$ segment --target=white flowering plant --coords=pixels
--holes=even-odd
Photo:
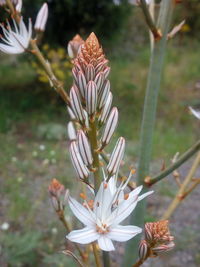
[[[51,85],[62,98],[66,104],[70,119],[67,127],[70,144],[69,151],[72,163],[76,172],[77,179],[85,193],[80,193],[81,200],[77,201],[68,190],[54,178],[49,186],[50,199],[59,218],[65,227],[67,232],[66,238],[68,242],[73,242],[75,249],[79,254],[72,250],[63,250],[64,254],[72,256],[79,266],[88,266],[90,259],[88,254],[92,249],[94,256],[93,265],[108,267],[112,266],[112,262],[109,256],[109,252],[117,249],[113,242],[124,242],[134,240],[127,245],[124,255],[125,266],[141,266],[149,257],[155,257],[174,248],[174,238],[170,233],[168,226],[168,219],[181,201],[179,195],[183,199],[198,185],[199,181],[193,181],[193,175],[200,161],[200,153],[199,151],[191,171],[182,184],[175,198],[163,216],[161,221],[146,223],[144,227],[144,239],[139,243],[143,227],[145,211],[144,199],[154,192],[148,189],[154,184],[173,172],[182,164],[200,149],[200,141],[178,158],[174,160],[173,164],[157,175],[152,178],[149,171],[153,132],[158,94],[165,49],[168,39],[173,37],[168,33],[173,9],[180,1],[170,0],[162,0],[160,6],[160,14],[156,25],[149,7],[154,8],[154,1],[140,0],[130,2],[141,7],[151,34],[152,57],[148,81],[141,132],[141,144],[137,177],[133,182],[135,172],[132,168],[128,176],[122,175],[121,168],[125,150],[125,139],[120,136],[110,156],[107,152],[107,148],[118,125],[119,115],[117,107],[112,107],[113,96],[109,79],[110,68],[109,63],[95,34],[91,33],[85,41],[77,34],[68,44],[68,53],[73,65],[72,71],[73,81],[69,94],[65,89],[62,82],[58,80],[52,69],[50,64],[44,57],[39,48],[38,43],[40,33],[44,32],[48,16],[48,6],[45,2],[37,14],[33,31],[31,18],[27,27],[21,14],[22,6],[22,1],[0,1],[0,6],[10,12],[12,19],[12,25],[7,21],[7,26],[1,25],[3,34],[1,38],[0,51],[8,54],[33,53],[44,69]],[[66,217],[66,205],[70,208],[75,217],[83,224],[83,228],[74,230]],[[199,111],[189,107],[195,118],[200,119]],[[182,26],[176,26],[176,30],[172,30],[174,36]],[[131,214],[131,223],[125,222]],[[139,260],[137,255],[139,250]]]

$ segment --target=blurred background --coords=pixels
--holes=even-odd
[[[68,144],[66,130],[66,125],[69,120],[64,103],[50,86],[43,71],[32,56],[28,54],[13,56],[0,54],[0,192],[1,196],[0,205],[0,266],[29,266],[75,266],[73,262],[60,253],[63,248],[71,246],[65,240],[65,231],[56,216],[49,200],[48,186],[52,178],[56,178],[66,186],[76,192],[72,185],[76,183],[76,176],[71,164],[67,148]],[[67,54],[67,44],[78,32],[84,40],[93,30],[99,39],[110,62],[111,70],[110,78],[114,101],[120,112],[120,122],[114,139],[121,135],[127,139],[128,144],[126,148],[126,172],[131,165],[137,167],[139,134],[150,53],[148,31],[141,10],[124,0],[49,0],[49,17],[46,30],[40,48],[51,63],[57,77],[65,83],[65,87],[68,92],[72,84],[71,69],[71,64]],[[199,0],[186,0],[176,7],[173,22],[174,26],[185,18],[186,22],[179,34],[169,43],[160,93],[156,127],[154,139],[153,161],[152,165],[154,174],[159,172],[164,162],[168,165],[171,159],[177,151],[181,153],[190,147],[199,137],[199,123],[188,111],[188,105],[200,106],[200,34],[200,5]],[[197,189],[179,209],[176,215],[172,219],[172,231],[176,238],[176,249],[157,266],[200,266],[200,253],[197,249],[200,238],[198,227],[200,220],[198,203],[200,194]],[[149,210],[146,220],[151,221],[158,219],[174,195],[177,188],[172,178],[156,186],[156,192],[150,201]],[[23,12],[25,22],[30,16],[34,23],[37,12],[44,1],[36,0],[23,0]],[[180,171],[183,178],[191,164],[189,161]],[[4,22],[7,16],[4,10],[0,7],[0,21]],[[69,220],[73,220],[70,212],[66,212]],[[111,150],[115,141],[108,147]]]

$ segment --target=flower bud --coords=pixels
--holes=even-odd
[[[75,141],[73,141],[72,143],[71,141],[70,148],[70,154],[73,165],[76,171],[79,178],[82,179],[87,178],[89,176],[89,172],[88,168],[84,165],[83,161],[79,152]]]
[[[61,184],[58,180],[54,178],[51,182],[49,186],[48,190],[51,195],[51,196],[55,197],[59,199],[60,195],[63,193],[65,188],[64,189],[64,185]]]
[[[36,29],[34,30],[41,31],[43,32],[45,29],[46,24],[48,16],[48,7],[47,3],[44,3],[42,7],[40,9],[37,15],[37,16],[34,28]]]
[[[117,173],[119,169],[121,161],[124,155],[125,145],[125,139],[122,137],[120,137],[117,142],[110,158],[109,165],[108,163],[107,170],[108,172],[110,176],[111,176]]]
[[[68,54],[70,58],[76,58],[77,55],[82,44],[84,44],[84,42],[82,38],[81,39],[80,35],[77,34],[68,44],[67,50],[68,48]]]
[[[93,115],[96,111],[97,103],[97,87],[95,83],[96,82],[90,81],[89,82],[87,86],[86,97],[86,108],[89,115]]]
[[[15,8],[17,12],[21,13],[22,5],[22,0],[18,0]]]
[[[114,107],[111,112],[106,123],[102,138],[101,140],[102,144],[101,149],[106,145],[108,144],[116,128],[118,121],[118,111],[116,107]]]
[[[82,71],[79,71],[78,74],[78,84],[77,82],[78,88],[82,97],[85,98],[86,91],[87,89],[87,85],[85,76]]]
[[[98,93],[100,91],[105,79],[104,73],[103,72],[99,72],[96,76],[94,81],[96,84]]]
[[[94,80],[95,74],[95,70],[92,64],[88,64],[88,66],[86,68],[86,76],[87,82],[88,82],[92,80]]]
[[[191,112],[196,118],[200,119],[200,110],[194,109],[191,107],[189,107],[189,108]]]
[[[69,122],[67,126],[68,136],[70,141],[75,141],[76,139],[76,131],[74,127],[73,122]]]
[[[105,105],[106,101],[108,98],[108,97],[110,90],[110,84],[109,80],[106,80],[104,83],[104,84],[99,94],[98,100],[99,104],[98,105],[99,109],[100,109]]]
[[[105,123],[107,118],[110,111],[111,105],[112,105],[112,101],[113,97],[111,92],[110,92],[107,99],[105,104],[102,110],[101,114],[99,118],[99,122],[102,124]]]
[[[84,122],[85,119],[84,112],[81,102],[77,87],[75,86],[73,86],[70,91],[70,100],[71,108],[73,112],[76,117],[76,119],[82,122]]]
[[[71,119],[72,120],[76,120],[76,116],[74,114],[71,108],[68,106],[67,108],[69,115]]]
[[[85,165],[87,166],[92,165],[93,160],[91,151],[89,143],[87,138],[85,134],[81,129],[80,131],[78,131],[77,141],[77,145],[81,156]]]
[[[106,80],[110,72],[110,67],[107,66],[104,71],[104,74]]]
[[[161,253],[169,251],[173,249],[175,245],[174,242],[169,242],[171,243],[161,245],[156,247],[152,248],[152,251],[155,253]]]
[[[145,260],[148,254],[148,248],[149,250],[148,243],[145,241],[147,240],[142,240],[139,245],[139,256],[140,260],[143,260],[141,261]]]

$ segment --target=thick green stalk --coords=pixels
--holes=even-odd
[[[167,39],[167,34],[169,30],[172,15],[174,4],[174,0],[163,0],[161,4],[160,11],[158,19],[157,28],[162,32],[162,37],[159,41],[155,42],[153,50],[152,50],[150,66],[148,77],[145,99],[141,131],[140,150],[139,160],[138,179],[138,184],[143,184],[144,179],[149,173],[150,162],[152,150],[152,143],[155,120],[156,116],[157,102],[160,85],[165,53],[166,49]],[[137,259],[138,251],[138,244],[140,237],[140,235],[127,243],[125,255],[125,266],[129,266],[134,263]],[[144,200],[139,203],[132,216],[130,221],[132,225],[137,225],[142,227],[144,222],[144,217],[146,210],[146,204]]]

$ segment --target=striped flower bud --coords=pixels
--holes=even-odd
[[[77,55],[79,51],[81,45],[85,43],[84,42],[82,38],[81,39],[80,35],[76,34],[78,35],[75,35],[73,39],[68,43],[68,48],[67,46],[68,52],[68,54],[70,58],[75,58]]]
[[[67,108],[69,115],[71,119],[72,120],[76,120],[76,117],[71,108],[68,106]]]
[[[75,141],[76,139],[76,130],[75,130],[73,122],[69,122],[67,126],[68,136],[70,141]]]
[[[101,149],[106,145],[108,144],[116,128],[118,121],[118,111],[116,107],[114,107],[111,112],[106,123],[102,138],[101,140],[102,144]]]
[[[108,80],[107,79],[104,83],[104,84],[100,92],[98,99],[99,104],[98,105],[99,109],[101,109],[105,104],[108,98],[108,97],[110,90],[110,81]]]
[[[169,251],[173,249],[175,245],[175,244],[174,242],[170,242],[170,243],[157,246],[153,248],[152,249],[153,252],[156,253],[161,253]]]
[[[86,79],[85,76],[82,71],[79,71],[78,73],[78,77],[77,79],[78,83],[77,83],[80,93],[83,98],[85,98],[86,91],[87,87]]]
[[[79,132],[78,130],[77,142],[77,146],[79,150],[79,151],[85,165],[86,164],[88,166],[92,165],[93,160],[91,151],[89,143],[87,138],[85,134],[81,129]]]
[[[78,120],[82,122],[84,122],[85,119],[84,112],[80,99],[80,98],[77,87],[73,86],[70,91],[70,100],[71,108],[73,112],[77,119]]]
[[[104,59],[102,63],[101,61],[95,68],[95,72],[97,73],[100,72],[104,70],[108,63],[108,60],[106,59]]]
[[[147,244],[146,240],[142,240],[139,245],[139,257],[141,261],[142,259],[142,261],[146,259],[148,255],[148,249],[149,251],[148,242]]]
[[[42,31],[42,33],[45,29],[46,24],[48,16],[48,7],[47,3],[44,3],[40,10],[39,11],[36,19],[35,26],[34,25],[35,30],[40,31]]]
[[[94,81],[96,84],[98,92],[99,91],[100,91],[105,79],[104,73],[103,72],[99,72],[96,76]]]
[[[79,178],[82,179],[87,178],[89,175],[89,171],[88,169],[83,162],[83,161],[77,147],[77,145],[75,141],[72,141],[70,145],[70,154],[72,162],[73,165],[76,171]]]
[[[125,139],[122,137],[120,137],[117,142],[110,158],[109,165],[108,163],[107,170],[109,175],[111,176],[117,173],[119,169],[121,161],[124,155],[125,145]]]
[[[107,118],[110,111],[111,105],[112,105],[112,101],[113,97],[111,92],[110,92],[107,99],[105,104],[102,110],[101,114],[99,118],[99,122],[102,124],[105,123]]]
[[[78,86],[78,81],[79,83],[78,78],[78,74],[79,70],[77,70],[74,66],[72,69],[72,74],[75,82]]]
[[[92,80],[94,80],[95,74],[95,70],[92,64],[88,64],[88,66],[86,68],[86,76],[87,82],[88,82]]]
[[[95,83],[96,82],[90,81],[89,82],[87,86],[86,97],[86,108],[89,115],[93,115],[96,111],[97,103],[97,87]]]
[[[106,80],[110,72],[110,67],[107,66],[104,71],[104,74]]]

